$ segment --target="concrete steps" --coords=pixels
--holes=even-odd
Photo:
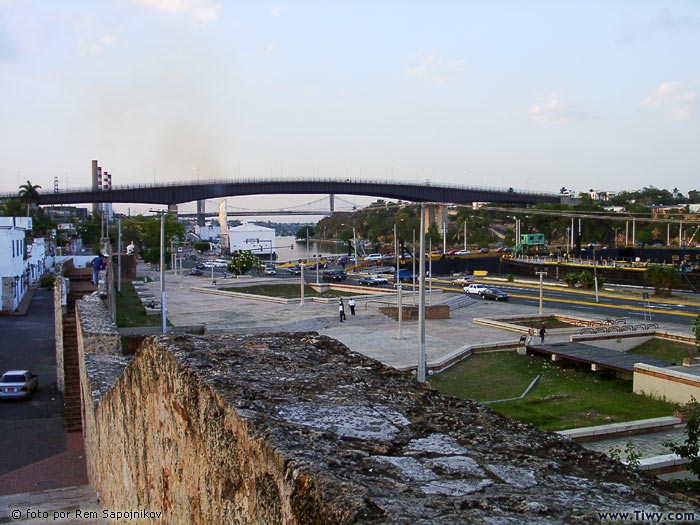
[[[96,524],[109,523],[109,521],[102,518],[102,512],[95,492],[89,484],[80,486],[0,496],[0,523],[26,524],[47,523],[74,524]],[[28,515],[28,511],[42,514],[32,514]],[[95,519],[89,513],[94,513]]]
[[[475,301],[473,298],[465,294],[452,294],[452,296],[438,304],[448,305],[451,311],[473,304]]]
[[[66,432],[77,432],[82,431],[82,411],[80,394],[79,365],[76,318],[75,320],[75,299],[83,296],[73,290],[69,295],[66,314],[63,320],[63,341],[64,363],[64,410],[66,421]],[[70,287],[73,288],[73,280]]]

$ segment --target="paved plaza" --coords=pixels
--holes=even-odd
[[[204,325],[207,332],[313,331],[337,339],[353,350],[378,360],[385,364],[399,368],[416,366],[419,354],[418,321],[403,321],[402,340],[397,340],[397,321],[378,312],[379,303],[395,303],[395,295],[382,294],[358,300],[355,316],[347,315],[347,321],[339,323],[336,300],[323,303],[307,300],[302,307],[298,301],[285,304],[192,291],[194,287],[211,288],[211,281],[208,277],[176,276],[169,274],[166,278],[166,300],[168,320],[177,328],[196,324]],[[474,317],[495,317],[537,314],[537,308],[510,303],[475,300],[468,305],[450,312],[450,320],[426,320],[426,353],[428,362],[437,360],[466,345],[517,341],[521,334],[472,323]],[[219,286],[249,285],[281,281],[268,278],[243,277],[226,279],[226,283],[219,279]],[[159,298],[159,274],[139,264],[139,276],[146,275],[155,280],[145,286]],[[672,331],[691,334],[691,325],[662,325]],[[433,291],[433,304],[438,304],[452,294]],[[572,314],[563,309],[545,308],[545,314]],[[548,343],[569,341],[568,335],[547,338]],[[411,294],[404,292],[403,304],[412,304]]]

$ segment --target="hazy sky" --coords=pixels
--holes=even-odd
[[[49,190],[58,175],[60,188],[90,185],[90,161],[97,158],[118,184],[216,178],[331,177],[425,181],[557,191],[561,186],[618,190],[652,185],[686,191],[700,187],[700,10],[699,1],[398,1],[235,2],[208,0],[118,0],[110,1],[0,0],[0,192],[15,191],[27,178]],[[236,199],[236,206],[264,207],[265,199]],[[313,200],[305,197],[278,197],[272,206]]]

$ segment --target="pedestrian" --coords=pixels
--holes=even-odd
[[[353,316],[355,316],[355,310],[356,302],[354,298],[351,298],[349,301],[348,305],[349,305],[352,317]]]
[[[534,336],[534,331],[533,327],[530,327],[528,331],[528,334],[526,340],[526,345],[530,345],[532,343]]]
[[[544,345],[545,337],[546,333],[545,324],[543,323],[541,328],[539,331],[540,338],[541,342],[541,345]]]
[[[345,319],[344,305],[342,301],[339,304],[338,308],[339,314],[339,319],[342,324],[344,317]]]
[[[106,268],[106,256],[100,254],[94,258],[91,262],[92,271],[93,271],[92,283],[96,286],[98,285],[99,277],[99,272]]]

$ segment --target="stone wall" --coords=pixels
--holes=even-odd
[[[64,392],[65,388],[64,371],[63,331],[63,319],[66,313],[68,294],[70,291],[70,280],[65,274],[74,268],[72,259],[67,260],[56,264],[55,269],[55,276],[53,292],[54,296],[54,312],[55,344],[56,369],[57,379],[57,388],[60,392]]]
[[[166,523],[328,524],[355,523],[500,523],[597,521],[597,511],[642,509],[649,511],[688,509],[700,512],[696,501],[565,439],[506,418],[477,403],[445,397],[411,377],[347,349],[338,341],[312,333],[248,335],[162,336],[147,339],[134,357],[96,353],[87,348],[80,354],[88,474],[104,508],[134,508],[165,512]],[[89,309],[80,309],[80,317],[91,314]]]
[[[76,317],[79,352],[115,355],[122,355],[121,341],[116,323],[112,319],[112,317],[98,291],[76,302]]]

